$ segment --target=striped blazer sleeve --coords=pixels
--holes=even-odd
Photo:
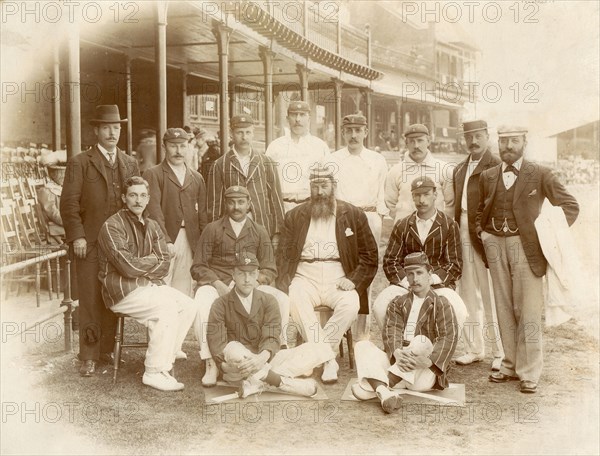
[[[396,298],[389,304],[386,313],[384,328],[382,335],[384,345],[384,349],[390,360],[394,363],[394,353],[396,349],[402,349],[405,326],[405,316],[408,311],[406,307],[408,295],[404,295]]]
[[[433,344],[433,351],[430,358],[434,366],[442,372],[446,371],[456,348],[459,336],[457,320],[452,306],[445,297],[436,295],[433,310],[433,322],[434,329],[433,334],[428,336]]]
[[[262,156],[264,165],[268,191],[269,197],[269,203],[271,207],[271,212],[274,216],[274,226],[270,232],[271,236],[275,234],[280,233],[283,227],[284,213],[283,199],[281,189],[278,173],[276,167],[276,163],[267,156]]]
[[[105,222],[100,231],[98,239],[99,246],[105,254],[107,259],[120,275],[127,278],[147,277],[161,268],[164,262],[153,252],[145,257],[137,257],[135,253],[130,250],[128,239],[123,218],[119,215],[110,219]],[[168,267],[168,255],[167,257],[167,269]]]
[[[446,287],[455,288],[455,282],[460,279],[462,271],[462,252],[460,236],[458,224],[454,220],[449,217],[445,217],[445,225],[443,228],[446,240],[443,247],[443,256],[445,261],[441,262],[439,267],[434,270]]]
[[[407,275],[401,265],[406,254],[405,249],[405,234],[408,222],[408,217],[397,222],[393,228],[383,260],[383,269],[386,276],[390,283],[394,285],[399,285],[400,283]]]
[[[215,162],[210,171],[208,178],[206,206],[208,221],[209,223],[221,218],[221,213],[223,201],[224,187],[225,184],[224,179],[225,166],[224,155]]]
[[[158,267],[151,270],[146,276],[152,280],[159,280],[164,278],[168,273],[170,265],[170,257],[168,251],[166,239],[164,234],[158,223],[153,220],[147,219],[147,223],[149,224],[146,236],[150,235],[152,238],[152,252],[157,256],[159,263]]]

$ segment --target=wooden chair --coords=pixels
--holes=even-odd
[[[125,320],[128,316],[120,313],[116,313],[117,317],[117,323],[115,335],[115,342],[113,350],[113,354],[114,358],[113,363],[113,385],[116,385],[117,378],[121,360],[122,348],[148,348],[148,333],[146,330],[146,342],[124,342],[124,325]]]
[[[314,310],[320,323],[321,327],[324,327],[327,322],[332,315],[334,310],[329,307],[325,306],[316,306]],[[354,369],[353,343],[353,339],[351,327],[350,326],[344,335],[346,339],[348,350],[349,365],[350,369]],[[343,339],[342,339],[339,346],[340,356],[342,359],[344,356]]]

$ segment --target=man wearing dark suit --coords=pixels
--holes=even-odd
[[[71,243],[76,260],[77,278],[79,289],[80,348],[79,357],[82,361],[80,374],[86,377],[93,376],[100,357],[112,351],[116,318],[104,305],[98,275],[98,252],[97,241],[98,233],[105,220],[123,207],[121,196],[124,180],[139,173],[137,161],[119,150],[117,146],[120,135],[121,124],[127,119],[121,119],[116,105],[101,105],[96,107],[96,117],[90,121],[99,142],[88,150],[72,157],[68,162],[61,197],[60,210],[66,234],[66,242]]]
[[[187,133],[182,128],[168,128],[163,137],[165,157],[162,163],[152,167],[144,172],[144,176],[150,187],[150,198],[147,208],[149,216],[158,222],[164,234],[171,257],[171,266],[165,280],[168,285],[174,287],[188,296],[192,297],[192,278],[190,273],[194,252],[201,232],[207,224],[206,207],[206,189],[204,180],[200,174],[186,165],[185,158],[189,154]]]
[[[499,164],[501,159],[491,153],[488,146],[489,136],[486,122],[481,119],[463,123],[463,132],[470,155],[455,167],[453,177],[455,200],[455,220],[459,225],[462,252],[463,266],[458,291],[466,306],[468,313],[462,332],[465,352],[455,360],[458,365],[466,365],[483,360],[485,356],[485,336],[492,341],[493,353],[492,371],[498,371],[503,357],[502,345],[498,329],[495,305],[493,298],[483,245],[476,233],[475,226],[476,211],[479,204],[479,175],[484,171]],[[486,318],[492,328],[486,325]]]
[[[546,272],[547,262],[542,251],[534,224],[546,197],[552,205],[561,207],[570,226],[580,213],[578,203],[566,190],[550,169],[524,159],[527,129],[517,127],[498,127],[500,157],[503,163],[481,173],[479,181],[480,191],[480,200],[476,216],[476,230],[483,243],[492,278],[500,331],[505,355],[499,372],[492,373],[489,378],[491,382],[502,383],[512,380],[520,380],[520,391],[524,393],[535,393],[543,364],[542,331],[541,321],[543,302],[542,278]]]
[[[300,326],[300,331],[304,340],[330,344],[335,351],[342,337],[359,313],[369,314],[367,289],[376,275],[378,264],[378,248],[364,212],[351,204],[335,199],[335,183],[332,169],[320,167],[312,170],[310,177],[311,189],[311,199],[289,211],[286,215],[277,257],[277,268],[279,272],[277,283],[278,288],[289,293],[291,316]],[[322,379],[325,383],[337,382],[338,363],[333,359],[325,363]],[[334,313],[324,328],[320,327],[313,308],[322,305],[329,306]]]

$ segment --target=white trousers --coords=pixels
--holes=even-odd
[[[289,289],[290,309],[293,320],[301,327],[299,329],[304,341],[330,344],[333,350],[336,351],[343,336],[357,316],[360,306],[359,296],[355,290],[345,291],[336,288],[336,281],[345,276],[340,263],[318,262],[312,263],[300,262],[296,274],[291,283]],[[333,314],[322,328],[313,309],[322,305],[327,306],[333,310]]]
[[[149,373],[163,372],[171,370],[175,357],[176,352],[181,346],[197,314],[196,305],[192,299],[174,288],[167,286],[150,285],[136,289],[110,308],[113,312],[128,315],[148,328],[149,338],[145,361],[145,370]]]
[[[458,285],[458,292],[463,300],[468,312],[463,329],[462,335],[465,346],[465,353],[469,353],[479,357],[485,357],[485,340],[492,343],[493,357],[504,357],[493,294],[488,270],[485,266],[484,261],[472,246],[468,228],[468,219],[467,212],[462,212],[461,217],[460,232],[463,258],[462,275]]]
[[[377,323],[382,330],[384,329],[385,317],[389,303],[397,296],[402,296],[408,293],[408,290],[402,287],[394,285],[390,285],[381,292],[376,299],[373,308],[373,314]],[[459,328],[459,330],[463,327],[467,314],[466,306],[458,294],[453,290],[449,288],[441,288],[433,290],[439,295],[446,298],[453,307]]]
[[[389,386],[388,372],[391,366],[390,362],[386,353],[375,345],[370,341],[360,341],[355,344],[354,352],[358,377],[361,387],[367,391],[373,391],[373,389],[366,379],[372,379],[380,381]],[[426,391],[431,390],[435,383],[436,377],[432,370],[428,368],[426,369],[418,369],[414,371],[414,380],[412,384],[403,380],[392,386],[396,388],[404,388],[416,391]]]
[[[212,305],[219,297],[217,290],[211,285],[205,285],[198,288],[196,292],[194,300],[199,308],[198,321],[200,330],[197,336],[200,343],[200,355],[201,359],[207,359],[212,357],[209,348],[206,335],[206,327],[202,328],[202,322],[208,323],[210,312]],[[265,285],[259,285],[257,289],[271,295],[277,300],[281,314],[282,325],[281,340],[281,345],[287,345],[287,332],[289,328],[290,305],[290,301],[287,295],[283,292],[273,287]],[[230,285],[231,290],[234,286],[233,280]]]
[[[285,377],[295,377],[309,373],[313,369],[322,364],[330,360],[335,358],[335,354],[328,346],[324,346],[312,343],[305,343],[290,349],[286,349],[278,351],[269,363],[271,371]],[[227,354],[234,351],[237,358],[243,358],[244,356],[251,355],[251,351],[238,341],[231,341],[226,346],[224,350],[225,360],[221,367],[224,372],[224,380],[229,381],[238,381],[244,379],[235,365],[234,361]]]
[[[184,228],[180,228],[176,239],[174,243],[175,251],[175,255],[171,260],[169,270],[164,280],[166,284],[174,288],[191,297],[193,288],[193,280],[190,273],[190,270],[193,260],[192,250],[187,238]]]

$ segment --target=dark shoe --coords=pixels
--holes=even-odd
[[[532,381],[523,380],[520,384],[520,392],[525,393],[531,394],[536,392],[537,388],[537,383],[536,383]]]
[[[90,377],[95,373],[96,369],[96,361],[92,360],[84,360],[79,370],[80,376],[85,377]]]
[[[504,383],[510,381],[514,381],[519,380],[519,378],[515,376],[506,375],[506,374],[499,372],[495,372],[491,374],[490,373],[489,377],[489,381],[496,383]]]

